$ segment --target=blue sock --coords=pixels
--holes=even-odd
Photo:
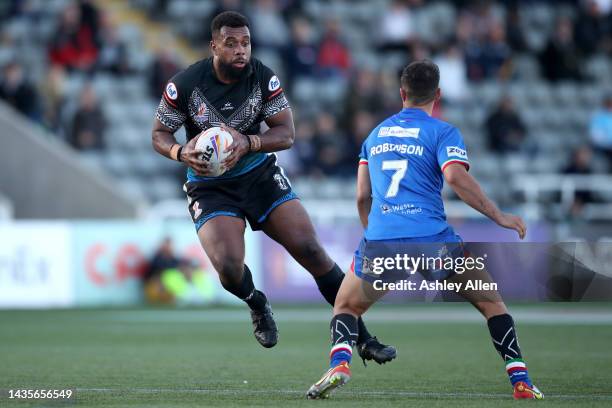
[[[533,385],[529,377],[527,368],[523,360],[518,358],[506,360],[506,371],[509,377],[510,381],[513,386],[518,382],[523,382],[527,383],[531,388]]]
[[[334,367],[338,365],[344,361],[351,363],[352,353],[352,349],[350,345],[346,343],[341,343],[333,346],[330,353],[330,368]]]

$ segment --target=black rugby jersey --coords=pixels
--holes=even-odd
[[[212,57],[195,63],[172,77],[167,84],[156,112],[156,118],[174,132],[184,125],[188,141],[208,128],[225,124],[244,134],[258,134],[262,121],[290,107],[278,78],[271,69],[255,58],[251,58],[250,63],[244,69],[244,73],[240,80],[234,83],[226,84],[218,80],[214,72]],[[244,155],[233,168],[215,179],[233,177],[245,173],[262,164],[267,157],[267,153],[251,152]],[[197,176],[190,167],[188,173],[188,180],[193,181],[207,180],[212,178]]]

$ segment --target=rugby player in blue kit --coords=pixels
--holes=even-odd
[[[364,237],[355,253],[351,269],[343,281],[335,301],[334,314],[330,325],[332,340],[330,367],[319,381],[310,387],[306,396],[313,399],[329,397],[330,392],[351,379],[350,365],[353,347],[356,343],[358,331],[357,320],[386,292],[375,288],[368,272],[373,256],[366,248],[394,244],[409,248],[426,243],[437,244],[439,248],[456,246],[462,256],[470,256],[464,252],[461,239],[447,222],[441,194],[444,179],[463,201],[502,227],[515,230],[522,240],[527,230],[521,217],[503,212],[485,195],[476,181],[468,172],[470,165],[462,136],[458,129],[447,123],[431,117],[434,103],[440,99],[439,72],[438,66],[429,61],[415,61],[404,68],[401,77],[400,94],[404,108],[378,125],[365,140],[361,150],[357,180],[357,203],[360,220],[365,230]],[[516,399],[542,399],[543,395],[532,383],[520,350],[513,320],[497,290],[484,295],[479,291],[461,290],[459,295],[474,305],[486,320],[494,346],[503,359]],[[437,275],[436,280],[449,281],[465,278],[451,270],[448,274]],[[492,281],[486,270],[481,270],[479,278],[488,282]]]

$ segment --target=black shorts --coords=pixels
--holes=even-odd
[[[291,188],[289,181],[283,173],[282,169],[276,165],[276,157],[272,154],[263,164],[245,174],[230,178],[218,180],[196,181],[188,181],[184,187],[189,203],[189,211],[197,231],[209,220],[217,216],[232,216],[248,220],[252,230],[260,230],[264,222],[274,208],[287,201],[298,198]]]

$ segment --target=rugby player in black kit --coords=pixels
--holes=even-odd
[[[253,230],[261,230],[284,247],[314,278],[323,296],[332,306],[344,275],[320,245],[309,217],[297,198],[272,152],[291,148],[294,138],[294,127],[292,113],[278,78],[269,68],[251,56],[249,22],[243,15],[230,11],[216,15],[211,24],[212,39],[210,45],[213,57],[197,62],[174,76],[167,84],[157,111],[152,135],[154,148],[162,155],[185,164],[188,168],[185,187],[191,215],[201,243],[217,272],[224,288],[247,303],[250,308],[256,340],[264,347],[273,347],[277,342],[278,333],[266,295],[254,287],[250,270],[244,262],[245,250],[244,233],[247,219]],[[228,170],[219,177],[211,177],[207,165],[194,150],[197,134],[213,126],[223,127],[233,135],[233,143],[228,147],[231,152],[224,164]],[[360,319],[358,349],[362,358],[382,363],[392,360],[396,354],[394,347],[384,345],[369,334]],[[187,143],[182,147],[172,135],[182,126],[186,127]],[[260,134],[260,125],[263,120],[269,129]]]

